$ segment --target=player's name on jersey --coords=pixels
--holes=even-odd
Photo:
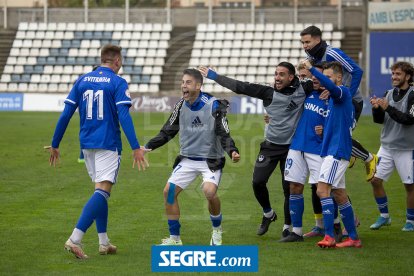
[[[111,79],[107,77],[94,77],[88,76],[83,79],[84,81],[93,82],[105,82],[110,83],[110,81]]]

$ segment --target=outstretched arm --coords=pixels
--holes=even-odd
[[[237,94],[241,94],[256,98],[263,100],[264,106],[267,106],[272,102],[274,89],[272,87],[264,85],[246,82],[239,81],[231,78],[220,75],[216,72],[210,68],[204,67],[198,67],[199,71],[201,72],[203,76],[214,81],[224,87],[229,89]]]
[[[181,107],[184,102],[184,99],[181,99],[175,106],[173,111],[169,118],[162,128],[159,133],[146,144],[145,148],[153,150],[157,148],[162,146],[175,137],[175,136],[179,131],[179,119],[180,111]]]

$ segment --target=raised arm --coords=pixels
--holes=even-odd
[[[229,89],[237,94],[241,94],[256,98],[263,100],[264,106],[267,106],[272,102],[274,90],[273,88],[269,86],[252,83],[239,81],[231,78],[220,75],[216,72],[210,68],[204,67],[199,67],[199,71],[201,72],[203,76],[214,81],[224,87]]]
[[[336,48],[333,48],[328,51],[327,52],[326,57],[327,61],[336,61],[340,62],[345,70],[350,73],[352,77],[350,87],[349,87],[352,98],[353,97],[357,91],[360,85],[362,79],[363,71],[353,60],[342,51],[341,50]]]
[[[313,67],[309,68],[309,69],[313,76],[314,76],[320,81],[321,85],[322,86],[326,88],[330,93],[330,96],[335,99],[342,99],[343,95],[344,96],[340,87],[336,85],[327,77]]]

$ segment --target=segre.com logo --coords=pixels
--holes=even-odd
[[[258,246],[219,246],[215,247],[211,246],[152,246],[152,271],[155,272],[258,272]]]

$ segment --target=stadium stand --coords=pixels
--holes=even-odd
[[[99,50],[102,45],[110,42],[123,47],[124,65],[120,72],[130,85],[130,92],[151,93],[160,91],[161,75],[168,73],[172,76],[163,76],[169,90],[179,86],[176,76],[177,65],[166,64],[168,50],[171,55],[170,43],[174,40],[173,46],[183,54],[184,44],[176,44],[180,41],[193,42],[188,38],[189,31],[184,29],[185,39],[172,37],[173,32],[171,24],[147,23],[30,23],[20,23],[1,78],[0,91],[17,92],[58,92],[67,93],[76,79],[99,63]],[[309,24],[198,24],[190,55],[181,56],[189,61],[190,68],[205,65],[215,67],[219,73],[241,80],[252,82],[265,83],[273,82],[273,71],[278,63],[286,60],[296,65],[304,56],[299,39],[301,30]],[[334,47],[340,47],[343,36],[342,32],[334,31],[333,23],[315,24],[323,30],[323,38]],[[207,79],[204,85],[205,91],[220,93],[230,91]],[[188,64],[187,61],[179,60],[180,64]],[[163,72],[166,67],[170,72]]]
[[[91,70],[93,66],[100,64],[100,47],[107,43],[113,43],[123,47],[124,65],[120,73],[130,84],[130,92],[159,92],[162,70],[169,45],[170,35],[172,28],[171,24],[147,23],[143,24],[103,23],[31,23],[23,22],[20,23],[1,78],[1,91],[18,92],[62,92],[67,93],[74,82],[80,75]]]
[[[215,67],[218,72],[227,76],[241,80],[252,82],[265,83],[269,83],[273,82],[273,77],[272,73],[279,62],[284,61],[288,61],[295,65],[305,56],[300,43],[300,33],[304,27],[312,24],[238,24],[198,24],[197,31],[189,64],[191,66],[197,66],[202,65]],[[333,25],[329,23],[323,24],[315,24],[323,30],[323,38],[334,47],[341,47],[342,32],[334,31]],[[205,91],[220,92],[230,92],[226,89],[208,79],[204,85]]]

